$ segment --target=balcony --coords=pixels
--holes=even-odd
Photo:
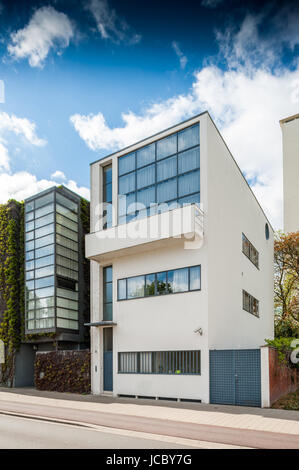
[[[203,211],[195,204],[191,204],[178,208],[144,218],[134,220],[126,224],[120,225],[86,235],[86,257],[91,260],[102,262],[121,256],[125,256],[166,246],[179,246],[192,248],[192,244],[196,248],[203,240]]]

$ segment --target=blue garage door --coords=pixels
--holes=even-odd
[[[217,404],[227,404],[247,406],[261,406],[261,374],[260,353],[260,349],[249,349],[245,350],[210,350],[210,402]]]

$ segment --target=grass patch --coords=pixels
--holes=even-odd
[[[299,411],[299,388],[296,392],[290,393],[286,395],[285,395],[275,402],[272,406],[272,408],[290,410],[294,410]]]

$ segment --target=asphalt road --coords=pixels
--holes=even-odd
[[[161,440],[151,440],[129,435],[123,435],[116,432],[111,433],[98,429],[92,429],[81,427],[22,418],[14,416],[0,415],[0,449],[105,449],[178,449],[189,448],[179,443],[161,442]]]
[[[72,448],[80,448],[94,446],[98,448],[182,448],[192,446],[201,448],[201,443],[223,446],[235,446],[264,449],[299,449],[299,435],[249,429],[245,429],[213,425],[154,418],[116,413],[112,413],[95,410],[55,406],[55,399],[49,407],[43,404],[21,401],[11,401],[0,399],[0,424],[2,421],[4,427],[0,426],[0,447],[7,448],[26,444],[34,448],[48,446],[48,448],[65,448],[61,445]],[[6,416],[10,413],[27,416],[27,419],[14,416]],[[65,424],[49,423],[47,420],[65,421]],[[43,421],[34,420],[31,416],[40,417]],[[43,430],[48,428],[54,430],[49,434]],[[77,424],[84,423],[86,427],[74,426]],[[147,440],[145,433],[150,436]]]

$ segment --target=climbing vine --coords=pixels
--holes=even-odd
[[[84,290],[84,299],[83,312],[84,324],[90,320],[90,301],[89,303],[90,295],[90,262],[85,256],[85,234],[89,233],[90,227],[90,206],[89,202],[85,199],[81,197],[80,206],[80,216],[82,227],[82,252],[83,268]],[[89,330],[87,327],[84,331],[85,335],[85,341],[88,342],[90,341]]]
[[[4,342],[6,359],[4,364],[1,367],[1,381],[10,386],[14,385],[13,383],[15,353],[20,348],[21,338],[21,325],[24,309],[24,240],[22,236],[22,224],[23,204],[13,200],[9,200],[7,204],[0,205],[0,298],[1,296],[0,307],[1,314],[0,321],[0,339]]]

